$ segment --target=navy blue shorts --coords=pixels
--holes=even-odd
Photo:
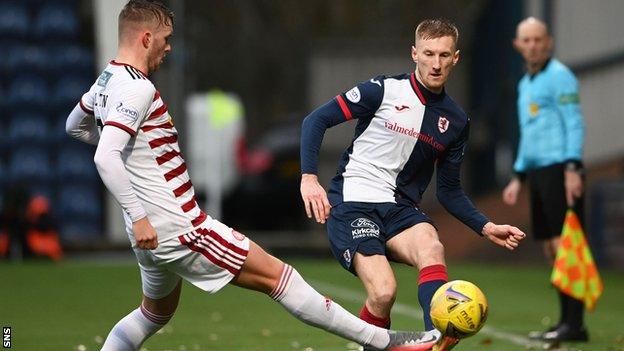
[[[355,253],[359,252],[367,256],[377,254],[386,255],[385,244],[391,238],[416,224],[425,222],[433,225],[433,221],[423,212],[419,209],[406,204],[386,203],[343,202],[332,208],[327,223],[328,236],[332,253],[344,268],[356,275],[352,262]]]

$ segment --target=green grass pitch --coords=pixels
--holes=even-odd
[[[68,261],[57,264],[38,262],[20,264],[0,263],[0,327],[10,326],[12,333],[12,350],[99,350],[102,340],[117,320],[139,305],[140,283],[137,266],[129,260],[125,262],[86,262]],[[301,323],[264,295],[229,286],[215,295],[208,295],[185,282],[179,308],[171,323],[144,345],[144,350],[197,351],[201,350],[342,351],[356,349],[352,343]],[[543,328],[544,323],[557,321],[558,303],[554,292],[547,282],[550,273],[544,266],[520,267],[508,265],[449,263],[450,278],[473,281],[483,290],[489,300],[490,314],[485,328],[477,335],[462,341],[454,350],[518,351],[531,349],[538,350],[541,346],[523,344],[527,331]],[[622,272],[603,271],[605,291],[595,311],[586,316],[591,338],[590,343],[564,344],[562,350],[624,351],[624,281]],[[354,313],[361,307],[363,291],[358,280],[329,260],[288,260],[312,285]],[[408,267],[396,265],[399,287],[397,302],[393,311],[393,329],[422,329],[416,292],[416,272]]]

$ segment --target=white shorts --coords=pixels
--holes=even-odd
[[[238,274],[247,256],[250,242],[246,236],[213,219],[211,228],[200,227],[189,233],[160,242],[158,247],[154,250],[146,250],[134,248],[140,269],[144,296],[154,299],[159,299],[168,295],[176,286],[182,278],[209,293],[217,292]]]

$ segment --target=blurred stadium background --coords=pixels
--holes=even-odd
[[[328,257],[324,228],[305,218],[299,195],[299,129],[302,119],[317,105],[377,74],[393,74],[414,70],[409,54],[415,24],[427,17],[447,17],[459,26],[462,58],[446,89],[472,117],[473,127],[463,172],[465,189],[490,218],[529,229],[527,195],[514,209],[502,205],[499,192],[509,178],[517,141],[516,84],[523,73],[521,57],[511,47],[517,22],[531,14],[549,23],[556,45],[555,56],[572,68],[580,80],[582,106],[587,126],[585,160],[588,170],[587,232],[595,256],[601,268],[614,270],[616,278],[624,269],[624,120],[619,106],[624,96],[624,39],[621,28],[624,0],[537,0],[443,0],[334,0],[300,1],[278,0],[195,1],[171,0],[169,4],[176,14],[172,53],[152,79],[159,88],[180,131],[184,150],[195,184],[209,213],[242,231],[278,255]],[[66,258],[131,256],[119,209],[107,194],[91,161],[94,149],[69,139],[64,132],[65,117],[115,52],[117,15],[125,0],[0,0],[0,197],[0,266],[7,262],[19,262],[43,253],[58,260],[60,253],[46,238],[57,233]],[[422,206],[437,222],[451,261],[494,261],[531,264],[542,260],[540,249],[529,240],[512,256],[485,243],[440,208],[430,191]],[[321,177],[326,185],[335,170],[337,159],[352,137],[353,124],[346,123],[327,132],[322,152]]]

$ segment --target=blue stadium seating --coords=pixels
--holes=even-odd
[[[13,146],[20,143],[29,144],[36,143],[40,144],[52,139],[52,135],[48,135],[48,122],[46,116],[38,113],[30,113],[19,113],[12,116],[9,122],[8,135],[8,140]]]
[[[40,7],[34,25],[34,36],[41,40],[54,40],[71,39],[77,36],[79,28],[78,20],[72,8],[66,5],[50,2]]]
[[[0,158],[0,193],[1,193],[3,188],[7,181],[8,177],[7,171],[6,170],[4,164]]]
[[[81,76],[72,75],[70,76],[65,76],[61,78],[54,84],[53,93],[51,104],[57,109],[63,109],[68,114],[79,101],[83,94],[88,91],[92,83],[91,79]]]
[[[24,185],[31,193],[44,195],[60,206],[58,211],[62,216],[59,226],[63,238],[75,238],[92,235],[101,235],[102,201],[100,192],[101,188],[93,161],[93,148],[73,140],[65,132],[65,119],[83,93],[88,90],[94,79],[94,60],[92,49],[76,39],[83,37],[76,9],[85,0],[0,0],[0,192],[3,186]]]
[[[59,189],[56,208],[61,218],[89,218],[96,219],[100,217],[102,209],[100,196],[99,195],[99,187],[87,185],[67,185]]]
[[[18,74],[22,72],[35,72],[41,75],[45,74],[47,69],[48,64],[47,53],[45,49],[36,45],[11,45],[6,53],[5,60],[7,61],[4,63],[6,71],[12,74]]]
[[[7,99],[6,103],[8,109],[13,110],[19,109],[26,110],[31,110],[43,108],[48,103],[49,91],[45,80],[40,76],[29,74],[22,74],[13,79],[8,88]]]
[[[14,149],[9,156],[9,179],[13,182],[36,182],[45,183],[50,182],[53,178],[53,174],[49,159],[48,153],[43,148],[24,146],[22,146],[17,149]]]
[[[4,88],[0,84],[0,122],[1,124],[4,120],[4,113],[2,113],[4,108],[5,108],[6,102],[6,98],[5,94],[6,92]]]
[[[51,71],[58,75],[63,74],[78,74],[83,75],[90,80],[94,80],[94,60],[93,53],[88,49],[83,46],[77,45],[60,45],[50,50],[51,54],[49,58],[50,60],[50,71]]]
[[[30,25],[30,20],[28,10],[28,8],[19,2],[4,2],[0,4],[0,37],[24,38],[27,37]]]
[[[71,138],[66,132],[65,126],[66,124],[66,118],[69,113],[62,112],[55,121],[52,127],[52,135],[55,142],[59,143],[63,143],[70,142]]]
[[[78,147],[64,147],[58,152],[56,165],[57,163],[56,171],[58,179],[63,182],[75,182],[88,183],[92,184],[96,182],[98,178],[98,174],[93,161],[94,149],[81,145],[75,145]]]
[[[70,242],[74,244],[81,243],[92,245],[94,244],[93,240],[101,236],[101,230],[100,221],[93,218],[89,219],[75,218],[67,218],[62,221],[60,227],[60,236],[61,242],[66,243]]]
[[[30,196],[43,196],[47,199],[53,202],[55,198],[55,193],[54,188],[51,184],[43,183],[35,183],[33,184],[29,184],[28,187],[29,192]]]

